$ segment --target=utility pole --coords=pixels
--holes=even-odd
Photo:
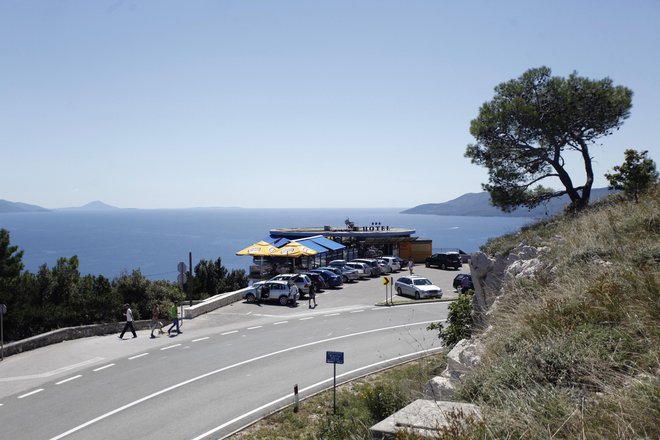
[[[188,285],[189,295],[189,300],[190,300],[189,304],[192,308],[193,304],[193,273],[192,258],[192,254],[193,253],[189,252],[189,263],[190,273]]]

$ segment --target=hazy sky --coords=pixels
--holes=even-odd
[[[478,192],[488,173],[462,156],[468,143],[474,142],[468,130],[481,104],[493,98],[495,85],[520,76],[526,69],[546,65],[555,75],[566,76],[573,72],[594,79],[609,77],[634,91],[632,113],[621,129],[592,150],[597,187],[607,186],[603,174],[624,160],[624,148],[646,149],[657,163],[660,113],[660,1],[559,1],[277,0],[153,1],[123,0],[0,0],[0,198],[52,208],[78,206],[97,199],[119,207],[162,208],[213,206],[272,207],[406,207],[449,200],[467,192]]]

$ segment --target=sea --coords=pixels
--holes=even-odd
[[[19,247],[24,253],[22,258],[24,269],[34,273],[43,265],[53,267],[59,258],[78,256],[80,274],[102,275],[110,279],[138,268],[148,279],[176,280],[179,261],[188,265],[190,252],[194,266],[201,259],[216,261],[218,257],[228,269],[248,269],[253,259],[248,256],[237,256],[236,252],[262,239],[268,239],[270,229],[296,227],[343,226],[348,218],[357,226],[369,226],[374,223],[395,228],[409,228],[415,230],[414,236],[432,240],[434,251],[460,249],[468,253],[476,251],[490,238],[516,231],[534,219],[518,217],[479,217],[400,214],[403,208],[359,209],[259,209],[237,208],[202,208],[198,209],[143,210],[139,209],[87,210],[57,210],[42,212],[0,213],[0,227],[9,230],[11,244]]]

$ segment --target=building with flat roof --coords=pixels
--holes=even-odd
[[[275,239],[283,239],[297,240],[308,237],[321,236],[345,246],[345,259],[386,255],[392,255],[407,259],[411,258],[416,262],[423,261],[426,257],[431,255],[432,244],[431,240],[421,239],[413,235],[416,231],[414,229],[393,227],[388,225],[383,225],[379,222],[373,222],[367,225],[359,226],[347,219],[344,226],[301,227],[293,228],[279,228],[270,230],[270,238]]]

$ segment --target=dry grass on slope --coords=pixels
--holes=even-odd
[[[493,330],[486,335],[487,354],[478,370],[466,378],[460,391],[460,398],[481,405],[488,421],[488,432],[474,432],[467,437],[507,438],[660,438],[660,383],[658,379],[660,350],[659,314],[660,214],[658,194],[654,193],[636,204],[622,201],[605,201],[576,216],[563,217],[527,228],[519,234],[500,238],[489,243],[485,251],[490,253],[505,252],[524,240],[534,246],[547,246],[542,258],[546,268],[533,279],[519,280],[502,299],[492,317]]]

